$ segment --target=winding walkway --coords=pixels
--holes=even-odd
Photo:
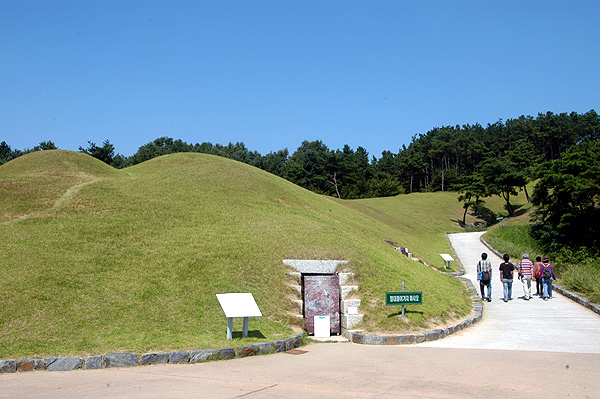
[[[600,316],[555,292],[552,299],[546,302],[535,296],[529,301],[523,300],[523,289],[520,281],[515,279],[513,286],[513,300],[506,303],[502,301],[503,291],[498,269],[502,259],[489,250],[480,240],[482,233],[471,233],[449,234],[450,241],[465,270],[466,275],[479,290],[479,284],[476,278],[476,264],[481,258],[481,253],[486,252],[493,266],[492,293],[492,303],[485,302],[483,318],[478,324],[442,340],[423,343],[422,347],[519,350],[600,354]]]

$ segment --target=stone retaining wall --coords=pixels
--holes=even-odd
[[[77,357],[51,357],[43,359],[0,360],[0,373],[8,373],[32,371],[67,371],[81,369],[85,370],[120,367],[130,367],[157,364],[174,364],[195,363],[216,360],[221,360],[287,351],[299,347],[306,333],[302,332],[287,339],[277,340],[237,347],[227,347],[216,349],[203,349],[191,351],[177,351],[166,353],[148,353],[140,356],[132,353],[113,353],[104,355],[81,358]]]

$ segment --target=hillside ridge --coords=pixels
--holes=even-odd
[[[456,200],[447,195],[403,196],[367,202],[380,215],[376,218],[360,209],[361,201],[346,201],[318,195],[264,171],[236,161],[205,154],[169,154],[119,172],[84,154],[51,151],[32,157],[22,157],[20,163],[0,166],[0,187],[8,193],[0,207],[4,219],[35,214],[19,223],[0,224],[0,234],[7,239],[0,242],[0,275],[6,294],[0,301],[0,337],[0,352],[11,356],[105,353],[119,349],[135,352],[175,350],[228,345],[224,338],[223,315],[214,294],[230,292],[252,292],[264,317],[252,321],[255,334],[243,339],[252,342],[289,335],[298,321],[288,315],[295,305],[290,301],[283,259],[349,259],[348,269],[355,273],[365,317],[361,328],[367,331],[402,332],[443,324],[470,311],[470,302],[460,283],[400,254],[388,242],[410,243],[410,250],[433,264],[438,258],[437,252],[449,250],[444,233],[452,224],[447,218],[431,227],[431,221],[419,224],[420,217],[401,216],[423,206],[436,209],[428,213],[433,218],[455,211]],[[383,301],[382,292],[398,290],[403,280],[409,289],[421,289],[428,300],[400,324]],[[394,216],[382,223],[388,213]]]

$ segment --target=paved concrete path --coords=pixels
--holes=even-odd
[[[600,333],[599,316],[561,297],[546,302],[536,299],[528,302],[516,299],[508,303],[501,302],[500,282],[493,284],[494,302],[485,305],[484,318],[478,325],[443,340],[421,345],[393,346],[370,346],[347,343],[311,344],[294,352],[188,365],[158,365],[121,369],[83,370],[68,372],[32,372],[0,375],[0,398],[71,399],[98,398],[146,398],[150,399],[189,398],[245,398],[252,399],[275,398],[382,398],[422,399],[427,398],[600,398]],[[470,277],[475,278],[471,268],[484,249],[477,246],[479,235],[452,235],[451,240]],[[514,292],[520,294],[521,287],[516,286]],[[458,243],[464,239],[465,245]]]
[[[502,259],[489,250],[480,240],[482,232],[453,234],[449,235],[451,243],[465,270],[467,276],[479,290],[476,272],[476,264],[481,258],[481,253],[486,252],[493,266],[492,293],[493,299],[491,303],[484,302],[484,319],[475,326],[442,340],[421,344],[429,347],[528,350],[541,351],[600,354],[600,316],[555,292],[551,300],[544,301],[535,295],[529,302],[523,299],[524,292],[520,281],[515,279],[513,285],[513,300],[506,303],[502,301],[503,291],[498,269]]]
[[[446,398],[598,398],[600,394],[600,355],[566,353],[428,348],[415,346],[371,346],[346,343],[328,344],[312,344],[302,348],[305,353],[296,355],[286,353],[189,365],[166,365],[146,366],[121,369],[85,370],[66,372],[33,372],[0,376],[0,398],[65,399],[141,398],[154,399],[218,398],[232,399],[301,398],[329,399],[352,398],[402,398],[407,399]]]

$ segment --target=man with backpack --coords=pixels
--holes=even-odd
[[[543,267],[542,258],[539,256],[536,257],[536,262],[534,263],[533,274],[535,278],[536,284],[536,295],[540,297],[542,296],[543,292],[541,270],[542,265]]]
[[[533,264],[529,258],[529,254],[524,253],[523,258],[519,263],[518,271],[523,287],[524,295],[524,299],[527,300],[531,299],[532,296],[531,293],[532,274]]]
[[[487,260],[487,253],[482,253],[481,258],[477,265],[477,279],[479,280],[482,299],[491,302],[491,289],[492,267],[490,261]],[[487,297],[485,294],[485,287],[487,287]]]
[[[504,290],[504,297],[503,299],[505,303],[512,299],[512,290],[513,276],[515,268],[513,264],[508,260],[510,259],[508,253],[503,255],[504,262],[500,264],[500,278],[502,282]]]
[[[552,281],[556,279],[554,274],[553,267],[549,262],[549,257],[545,255],[542,259],[541,273],[543,288],[543,297],[545,301],[552,297]]]

